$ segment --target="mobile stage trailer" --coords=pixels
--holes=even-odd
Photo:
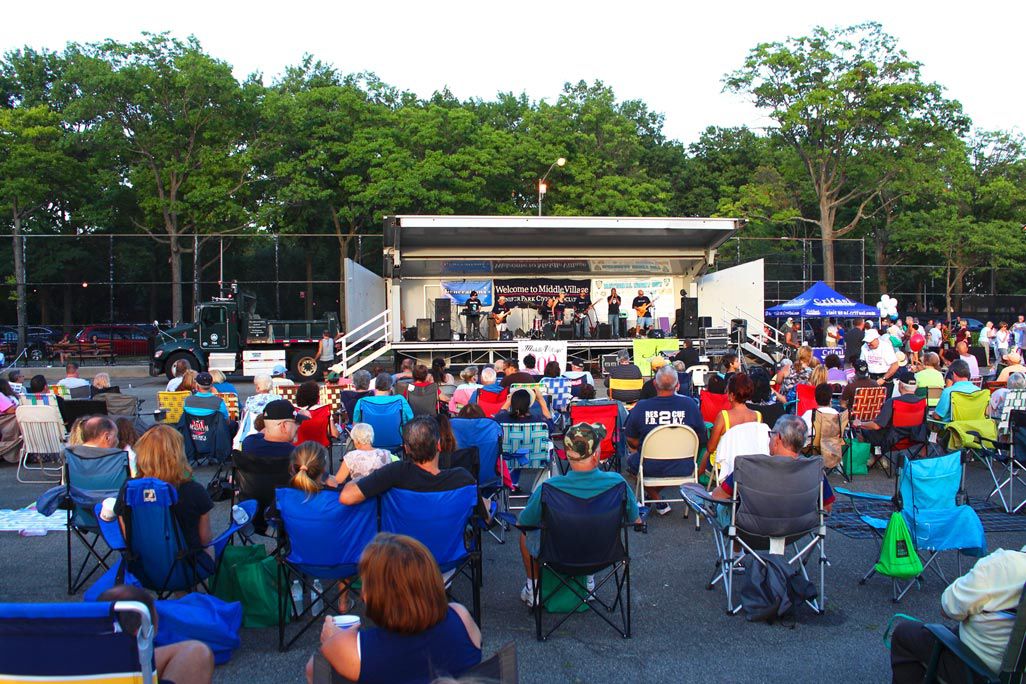
[[[762,331],[763,264],[761,260],[706,274],[715,261],[716,250],[739,229],[740,220],[724,218],[569,217],[404,215],[384,217],[383,310],[377,297],[361,298],[366,305],[347,307],[348,331],[341,346],[341,364],[348,374],[387,352],[424,359],[442,355],[456,364],[491,362],[498,356],[508,357],[517,349],[517,340],[488,339],[486,324],[481,326],[486,339],[473,340],[461,307],[471,289],[479,290],[485,315],[501,293],[516,307],[508,319],[509,329],[524,335],[536,334],[536,307],[549,295],[562,290],[572,303],[594,301],[594,310],[587,313],[596,333],[607,320],[606,297],[610,288],[616,287],[623,300],[621,311],[628,311],[627,325],[632,328],[636,319],[629,303],[641,288],[654,302],[656,325],[669,333],[681,304],[681,292],[698,299],[698,317],[709,316],[714,326],[727,326],[732,318],[747,318],[749,329]],[[568,355],[586,363],[631,344],[629,339],[568,339]],[[436,300],[452,300],[451,308],[436,304]],[[430,325],[430,339],[425,339],[425,325]]]

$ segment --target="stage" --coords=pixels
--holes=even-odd
[[[436,356],[445,357],[450,365],[490,364],[500,357],[504,359],[515,357],[520,338],[507,341],[492,340],[472,341],[429,341],[397,342],[390,345],[397,357],[412,357],[430,363],[430,359]],[[621,349],[632,350],[633,338],[603,340],[565,340],[567,347],[567,356],[579,365],[601,362],[601,355],[614,354]]]

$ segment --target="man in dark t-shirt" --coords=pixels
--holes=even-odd
[[[280,399],[268,403],[263,410],[264,429],[248,436],[242,441],[242,452],[255,456],[264,457],[271,457],[290,456],[294,447],[294,442],[298,427],[298,423],[305,420],[307,416],[300,412],[287,400]]]
[[[621,336],[620,325],[620,312],[621,298],[614,287],[612,288],[610,294],[606,299],[608,308],[607,321],[610,327],[612,338],[618,338]]]
[[[852,327],[844,334],[845,356],[845,360],[847,364],[852,364],[860,358],[865,336],[862,319],[858,318],[853,321]]]
[[[641,381],[642,377],[641,370],[632,362],[628,350],[619,350],[617,354],[617,365],[611,368],[609,372],[609,380]],[[640,399],[643,382],[631,383],[626,383],[636,385],[636,389],[630,388],[614,388],[611,382],[607,384],[609,398],[628,404],[632,404]]]

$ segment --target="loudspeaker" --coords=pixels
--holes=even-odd
[[[732,319],[730,326],[730,338],[732,344],[739,344],[747,341],[747,319]]]
[[[426,318],[417,319],[416,324],[416,340],[422,342],[431,341],[431,320]]]
[[[711,316],[703,316],[698,318],[698,322],[699,328],[707,328],[713,325]]]
[[[417,326],[412,326],[404,329],[403,334],[403,340],[409,342],[417,341]]]
[[[656,328],[648,329],[647,337],[654,339],[662,339],[665,337],[665,333],[660,329]]]
[[[556,339],[561,340],[569,340],[573,339],[573,326],[569,325],[559,325],[557,329],[556,335]]]
[[[699,332],[698,303],[697,298],[685,297],[681,297],[681,306],[677,316],[677,335],[681,338],[694,338],[698,336]]]
[[[513,333],[507,329],[507,330],[500,332],[499,337],[500,341],[511,341],[513,338]]]
[[[434,318],[435,322],[443,322],[450,323],[452,315],[452,301],[447,298],[439,298],[434,300],[435,314]]]
[[[431,337],[433,341],[452,341],[452,335],[451,326],[449,321],[435,321],[432,325],[432,335]]]
[[[597,339],[606,340],[611,339],[611,335],[612,329],[608,323],[599,323],[597,328],[596,337]]]

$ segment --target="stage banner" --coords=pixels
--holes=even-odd
[[[493,306],[493,280],[461,280],[459,281],[441,281],[441,287],[443,293],[459,305],[465,304],[470,295],[471,291],[476,291],[483,307]]]
[[[496,297],[505,296],[509,305],[513,307],[522,306],[536,308],[542,305],[547,299],[556,297],[560,292],[564,293],[569,304],[576,308],[580,303],[589,301],[590,285],[590,280],[532,278],[497,279],[494,283],[494,292]]]
[[[652,309],[656,318],[665,317],[670,318],[671,326],[680,300],[679,293],[674,291],[672,277],[656,277],[654,278],[624,278],[592,279],[591,288],[599,321],[604,323],[607,319],[608,311],[606,299],[613,287],[621,297],[621,313],[627,312],[629,322],[637,318],[631,306],[632,299],[637,296],[638,290],[643,290],[653,303]]]
[[[525,369],[535,375],[542,375],[547,362],[558,361],[561,370],[566,368],[567,358],[567,341],[547,340],[518,340],[518,360],[521,364],[521,369],[524,369],[522,361],[526,355],[531,354],[535,355],[535,364],[533,368]]]
[[[651,375],[651,359],[663,351],[672,352],[674,355],[679,349],[680,344],[678,339],[672,338],[655,339],[645,338],[633,339],[633,363],[640,368],[644,375]]]

